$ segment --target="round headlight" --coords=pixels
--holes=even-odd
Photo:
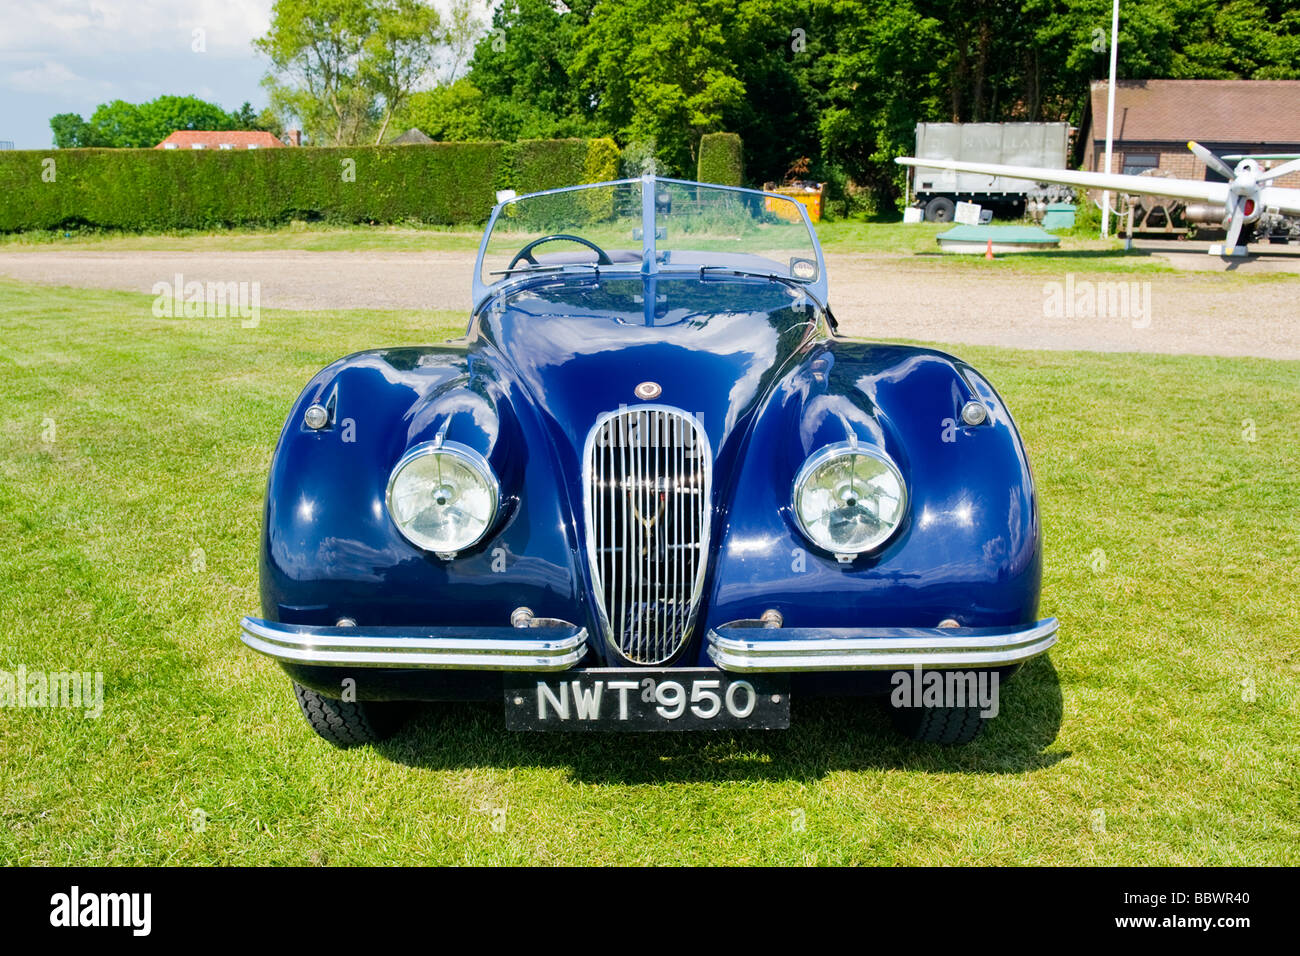
[[[448,557],[475,544],[486,534],[495,518],[499,501],[498,483],[487,461],[470,447],[446,441],[440,447],[428,442],[410,449],[394,468],[388,483],[387,505],[390,516],[403,535],[420,548]]]
[[[793,510],[800,530],[815,545],[837,555],[856,555],[876,549],[891,537],[902,521],[906,504],[906,486],[898,469],[888,457],[871,447],[843,443],[822,448],[806,461],[795,480],[793,499]]]

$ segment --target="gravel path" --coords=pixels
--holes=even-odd
[[[1252,284],[1242,270],[1229,277],[1203,270],[1174,274],[989,274],[945,268],[940,262],[829,253],[832,304],[845,335],[1029,348],[1172,353],[1300,359],[1300,325],[1295,314],[1300,281],[1268,278]],[[0,251],[0,274],[30,282],[150,292],[156,282],[195,281],[259,283],[261,307],[308,310],[332,308],[427,308],[468,310],[473,255],[459,252],[134,252]]]
[[[1083,273],[1054,275],[958,274],[909,265],[905,260],[828,255],[832,306],[846,334],[861,337],[898,337],[925,341],[1045,349],[1145,352],[1300,359],[1300,326],[1296,308],[1300,282],[1268,280],[1255,283],[1208,273],[1160,274]],[[1129,308],[1111,310],[1112,294],[1118,307],[1129,299]]]

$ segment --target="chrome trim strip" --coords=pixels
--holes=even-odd
[[[1056,642],[1059,623],[1054,617],[1015,628],[790,628],[768,629],[745,625],[728,624],[709,630],[707,654],[720,669],[741,672],[837,671],[846,670],[894,670],[919,666],[937,668],[963,668],[1009,666],[1046,652]]]
[[[288,625],[245,616],[240,623],[242,641],[252,649],[283,662],[328,666],[519,671],[562,671],[571,668],[583,658],[587,649],[587,629],[566,623],[526,628],[505,627],[371,628]],[[544,637],[522,637],[521,633],[543,631]]]

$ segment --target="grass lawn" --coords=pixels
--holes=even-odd
[[[378,226],[346,226],[300,222],[277,228],[241,228],[149,234],[105,232],[34,232],[0,235],[0,249],[7,251],[62,248],[84,251],[252,251],[274,249],[320,251],[372,250],[395,251],[476,251],[482,235],[482,225],[445,226],[390,225]],[[936,236],[954,224],[911,224],[839,220],[822,222],[815,227],[825,251],[884,255],[937,252]],[[1111,252],[1121,249],[1118,240],[1102,240],[1088,236],[1064,235],[1061,248],[1067,251]]]
[[[274,229],[232,229],[151,234],[33,232],[0,236],[0,253],[61,250],[86,253],[161,252],[347,251],[476,253],[483,232],[480,226],[441,227],[401,225],[383,226],[343,226],[297,223]],[[1172,265],[1143,251],[1124,252],[1118,239],[1101,240],[1090,234],[1062,234],[1061,246],[1051,251],[1000,256],[992,263],[980,256],[942,253],[935,237],[953,225],[928,223],[914,224],[848,221],[818,223],[817,234],[826,254],[855,255],[876,259],[902,257],[910,268],[946,272],[951,270],[1059,276],[1062,271],[1129,274],[1178,272]],[[1285,274],[1223,275],[1224,281],[1274,281],[1292,278]]]
[[[280,669],[238,643],[236,620],[258,606],[256,554],[265,468],[290,400],[318,367],[355,348],[436,341],[462,332],[463,315],[444,312],[265,313],[254,330],[232,319],[154,319],[148,295],[0,284],[0,669],[103,671],[105,704],[100,720],[65,710],[0,709],[0,864],[389,863],[873,863],[1191,864],[1300,863],[1298,709],[1300,362],[960,348],[998,385],[1018,417],[1036,469],[1047,537],[1043,610],[1062,619],[1061,642],[1004,689],[1002,714],[973,746],[950,749],[904,742],[870,702],[796,700],[791,731],[716,735],[520,736],[504,731],[500,705],[431,706],[388,745],[340,753],[318,739],[301,718]]]
[[[337,251],[363,250],[476,252],[483,233],[482,226],[443,227],[433,226],[342,226],[298,222],[278,228],[234,228],[206,231],[191,230],[167,233],[71,232],[34,232],[0,235],[0,251],[69,249],[75,251],[165,251],[169,252],[222,251],[240,252],[270,250]]]

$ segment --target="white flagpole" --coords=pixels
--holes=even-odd
[[[1105,172],[1109,175],[1112,171],[1112,154],[1117,61],[1117,36],[1119,16],[1119,0],[1113,0],[1109,73],[1105,155]],[[1111,197],[1110,190],[1103,192],[1101,236],[1105,238],[1109,236]]]

